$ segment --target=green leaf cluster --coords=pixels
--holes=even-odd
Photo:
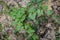
[[[20,29],[25,29],[28,34],[28,36],[29,34],[32,39],[33,40],[39,40],[39,36],[35,33],[37,28],[40,24],[41,23],[47,23],[48,19],[48,17],[52,16],[51,17],[52,19],[56,21],[55,19],[57,18],[56,15],[52,14],[55,12],[52,10],[47,10],[48,8],[48,6],[44,6],[40,3],[38,3],[43,1],[41,0],[30,0],[33,1],[29,3],[33,5],[29,5],[29,6],[25,8],[23,7],[18,8],[20,9],[14,8],[10,9],[12,10],[10,13],[10,15],[13,20],[13,21],[12,25],[16,27],[15,29],[15,33],[18,31],[22,30]],[[36,3],[38,4],[33,4]],[[31,21],[32,21],[32,22],[31,23]]]

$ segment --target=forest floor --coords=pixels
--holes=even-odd
[[[20,4],[22,7],[26,7],[26,3],[30,2],[30,0],[24,0],[23,2],[22,0],[2,0],[0,1],[0,40],[27,40],[27,37],[25,37],[25,38],[23,37],[24,36],[23,33],[25,30],[22,30],[16,33],[16,34],[14,33],[14,27],[11,27],[11,23],[12,23],[12,18],[10,17],[10,15],[9,15],[9,11],[7,11],[11,9],[11,7],[16,7],[18,9],[20,7]],[[60,40],[60,0],[55,0],[55,1],[52,1],[50,0],[48,1],[51,4],[49,5],[50,7],[48,8],[49,10],[51,9],[54,10],[54,13],[56,14],[59,15],[59,17],[57,17],[55,20],[53,20],[50,17],[47,17],[48,18],[48,21],[45,23],[43,21],[40,23],[40,27],[37,28],[36,32],[39,37],[39,40]],[[7,9],[7,6],[8,6],[9,9],[8,10],[4,10]],[[58,21],[58,23],[56,23],[55,21]],[[46,5],[46,4],[43,4],[43,5]],[[8,5],[6,6],[6,4]],[[7,3],[5,4],[5,3]],[[57,20],[57,19],[59,19]],[[42,19],[42,18],[41,18]],[[59,20],[59,21],[58,20]],[[27,35],[28,35],[28,34]],[[30,40],[30,39],[29,39]]]

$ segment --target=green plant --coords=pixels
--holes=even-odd
[[[19,9],[13,8],[10,14],[13,20],[14,20],[12,24],[14,26],[16,26],[14,33],[15,31],[15,33],[20,30],[23,29],[25,29],[30,36],[32,36],[34,34],[35,30],[34,30],[29,22],[25,22],[26,18],[33,19],[30,14],[30,18],[29,16],[27,17],[26,9],[27,10],[26,8],[21,8]],[[33,15],[34,15],[34,14],[33,13]],[[35,39],[34,38],[34,40],[35,40]]]
[[[39,36],[35,33],[37,28],[38,27],[40,23],[46,23],[48,19],[46,17],[50,16],[55,12],[51,10],[47,10],[48,8],[48,6],[43,6],[42,4],[42,0],[31,0],[31,2],[29,2],[28,6],[26,8],[22,7],[18,8],[20,9],[14,8],[12,8],[10,14],[11,18],[14,20],[12,24],[12,25],[16,27],[14,31],[16,34],[16,32],[22,30],[20,29],[25,29],[28,34],[30,35],[31,39],[32,40],[39,40]],[[56,16],[55,18],[53,14],[52,19],[56,20],[54,19],[56,19]],[[32,24],[31,22],[32,20]],[[36,4],[35,5],[35,3],[36,3]],[[45,15],[44,16],[44,14],[45,14]],[[33,24],[33,22],[34,22],[34,23]]]

